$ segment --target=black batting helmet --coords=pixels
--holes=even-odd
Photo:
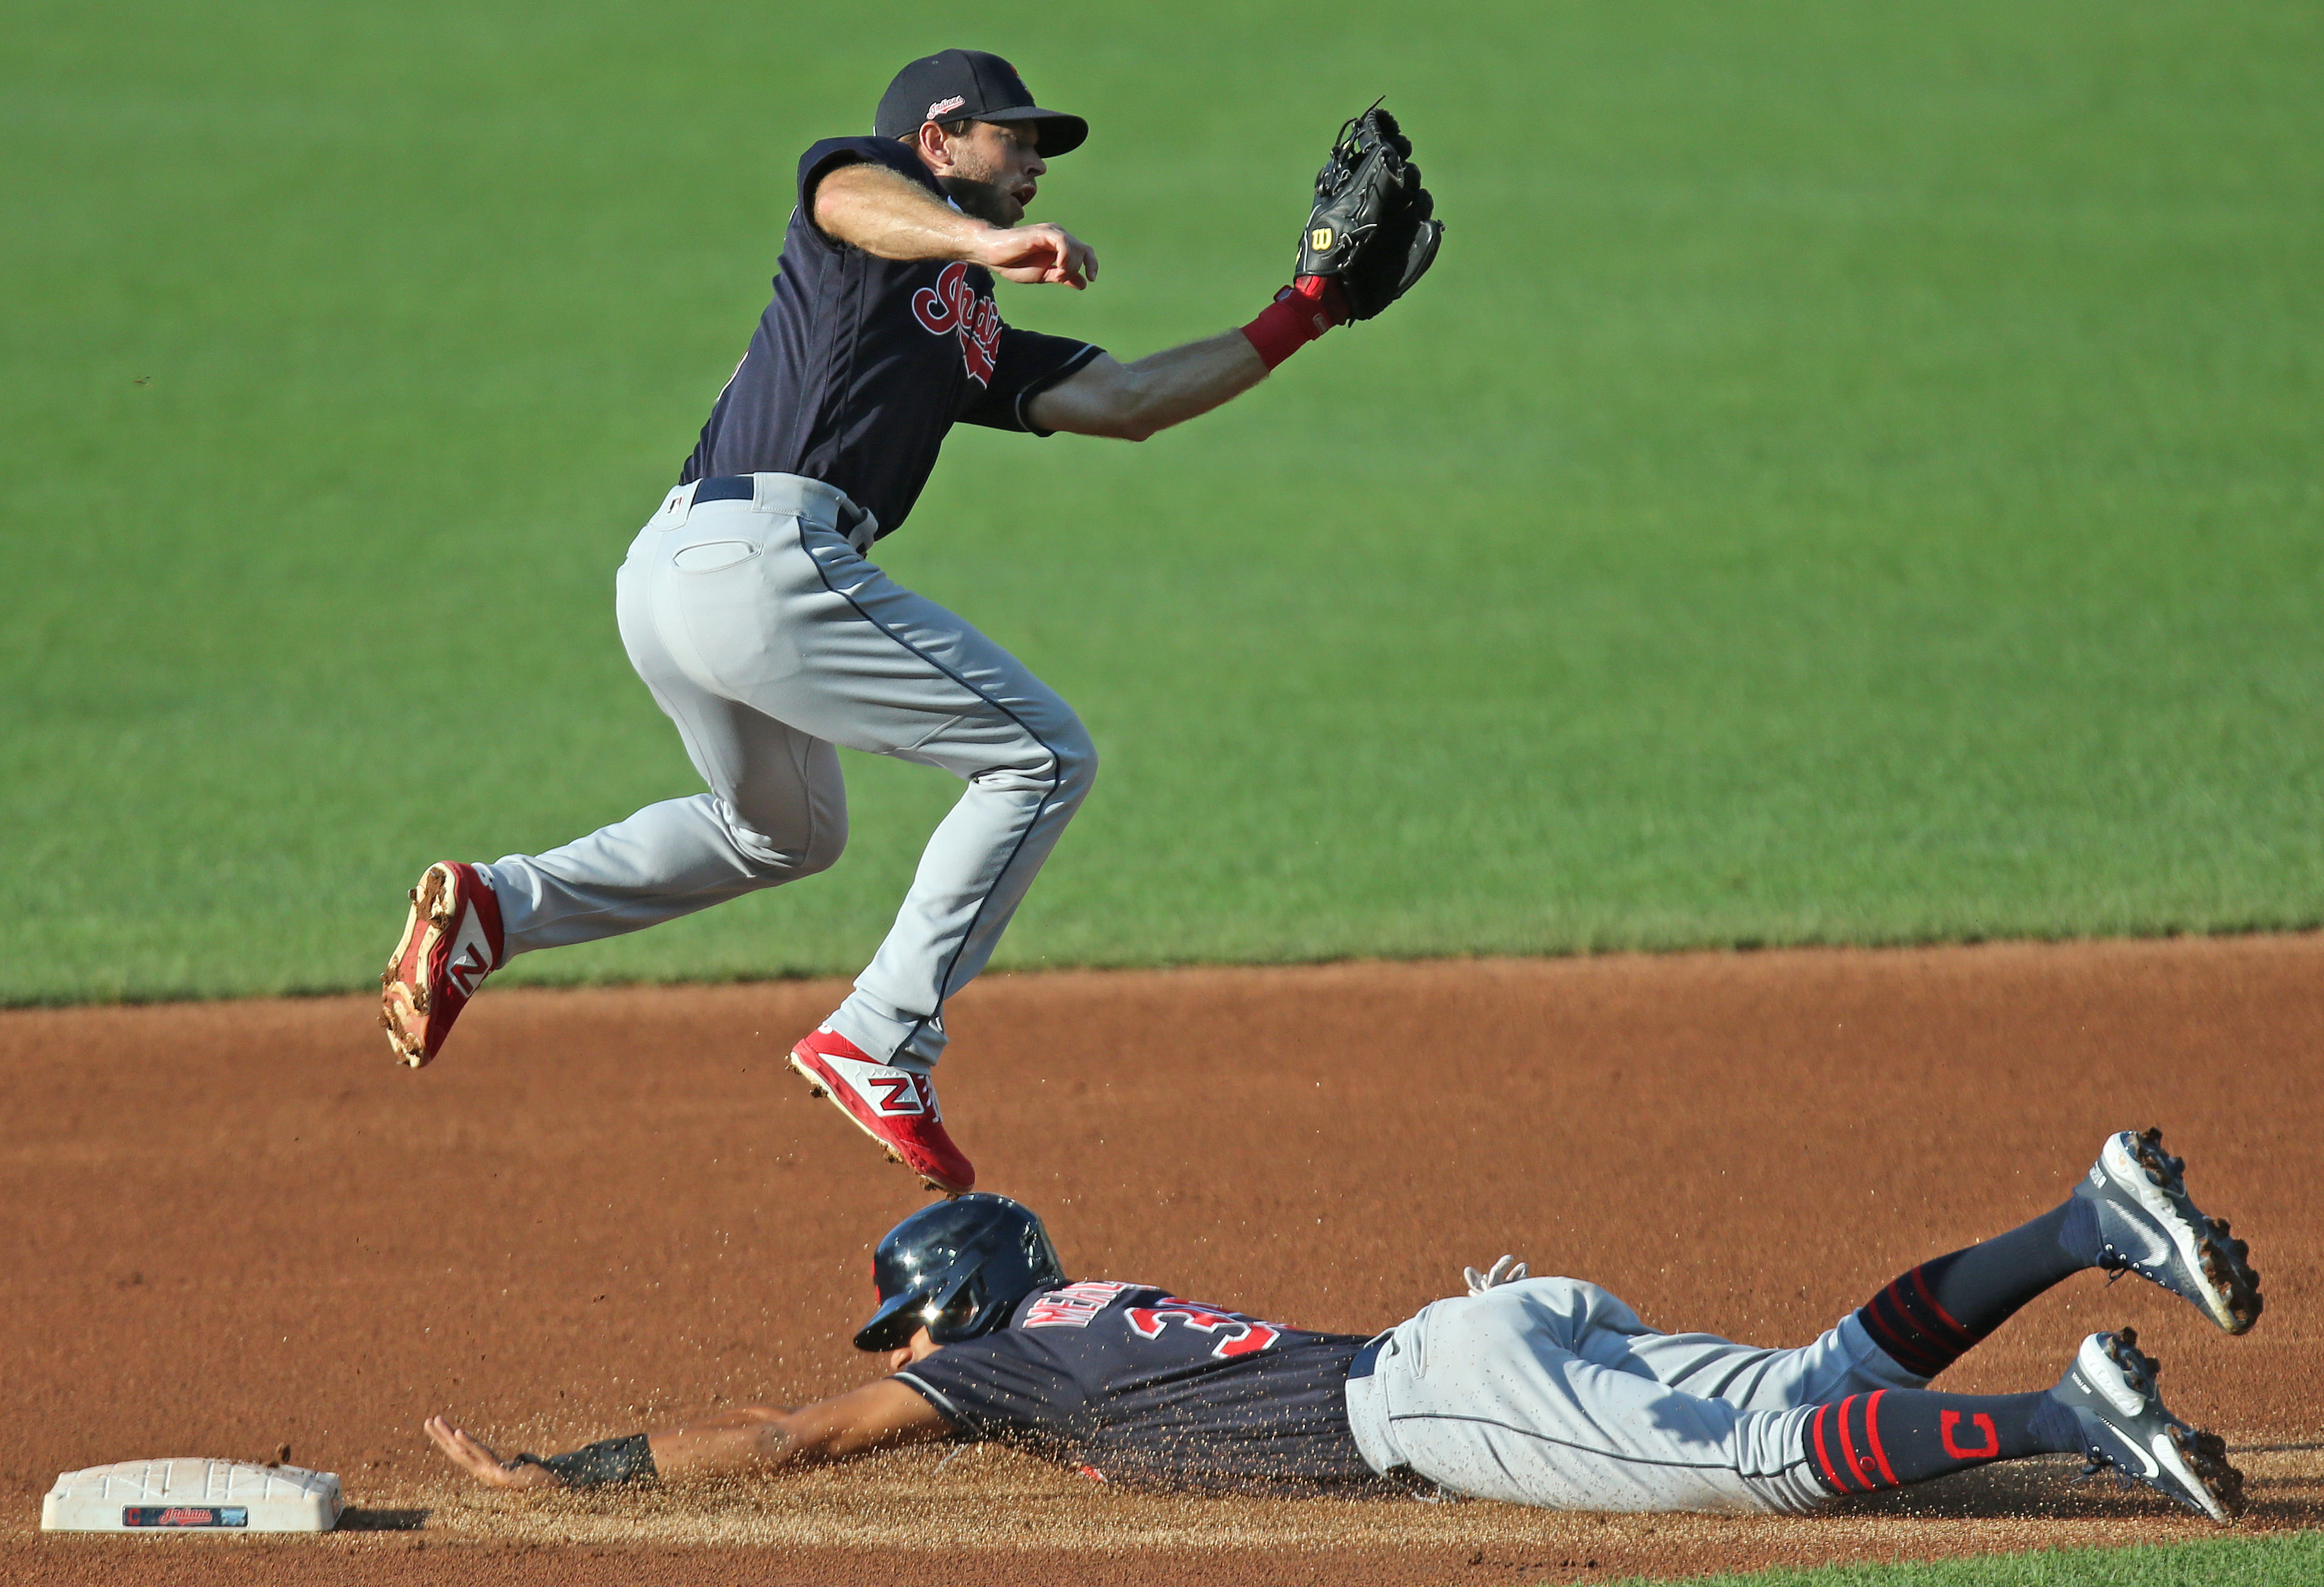
[[[900,1222],[883,1237],[873,1255],[873,1277],[881,1305],[854,1337],[855,1347],[869,1352],[899,1348],[924,1325],[937,1344],[955,1343],[991,1332],[1003,1324],[1016,1302],[1036,1289],[1065,1283],[1065,1274],[1042,1223],[1030,1210],[1008,1197],[986,1193],[971,1193],[928,1206]]]

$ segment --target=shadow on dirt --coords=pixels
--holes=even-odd
[[[1933,1518],[2082,1518],[2153,1516],[2176,1510],[2173,1502],[2143,1485],[2128,1483],[2109,1472],[2080,1480],[2080,1462],[2076,1456],[2010,1462],[1961,1472],[1901,1490],[1841,1501],[1831,1512]],[[2246,1490],[2252,1497],[2246,1517],[2279,1525],[2312,1524],[2324,1517],[2324,1482],[2312,1476],[2246,1476]]]
[[[431,1512],[426,1509],[368,1509],[350,1508],[343,1511],[336,1529],[340,1531],[379,1532],[417,1531],[422,1528]]]

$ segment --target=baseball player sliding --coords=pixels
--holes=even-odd
[[[2221,1522],[2240,1509],[2242,1481],[2217,1436],[2194,1431],[2165,1408],[2131,1329],[2089,1335],[2052,1389],[1989,1397],[1935,1392],[1926,1385],[2045,1289],[2084,1270],[2131,1271],[2187,1299],[2229,1335],[2248,1331],[2263,1307],[2245,1244],[2192,1204],[2181,1170],[2153,1131],[2115,1134],[2064,1204],[2005,1234],[1914,1267],[1809,1345],[1757,1349],[1702,1334],[1660,1335],[1602,1288],[1569,1278],[1531,1278],[1508,1256],[1468,1287],[1371,1339],[1289,1328],[1143,1283],[1068,1280],[1038,1217],[1013,1201],[983,1194],[927,1206],[890,1230],[874,1257],[879,1307],[854,1337],[860,1350],[887,1353],[891,1376],[809,1407],[739,1408],[682,1427],[611,1439],[564,1455],[505,1459],[439,1417],[425,1428],[447,1456],[487,1485],[523,1490],[781,1470],[936,1438],[1001,1441],[1110,1481],[1210,1490],[1346,1491],[1403,1484],[1561,1509],[1794,1511],[1997,1461],[2079,1453]]]
[[[708,792],[660,803],[549,853],[429,867],[383,979],[383,1021],[398,1058],[417,1068],[431,1060],[480,983],[515,955],[637,930],[828,868],[847,839],[838,745],[948,770],[967,786],[930,841],[892,928],[844,1003],[792,1050],[792,1067],[935,1189],[965,1192],[975,1171],[944,1128],[931,1075],[945,1044],[945,1002],[979,972],[1093,778],[1096,754],[1074,711],[1015,657],[957,617],[888,579],[867,554],[908,518],[953,424],[1139,439],[1221,406],[1334,326],[1379,314],[1434,261],[1442,230],[1396,121],[1375,107],[1345,128],[1320,177],[1293,284],[1246,326],[1123,364],[1093,345],[1006,326],[992,297],[993,278],[1082,289],[1099,273],[1092,248],[1056,225],[1020,225],[1049,161],[1084,142],[1084,119],[1038,106],[1015,69],[991,54],[952,50],[907,65],[879,102],[875,136],[824,140],[806,151],[770,302],[674,488],[638,534],[615,580],[618,626],[632,665],[675,725]]]

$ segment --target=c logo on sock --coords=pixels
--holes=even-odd
[[[1958,1459],[1988,1459],[1997,1456],[1999,1450],[1997,1430],[1991,1417],[1984,1413],[1974,1413],[1970,1418],[1972,1425],[1984,1437],[1984,1447],[1964,1447],[1955,1439],[1955,1427],[1961,1418],[1960,1413],[1945,1409],[1940,1415],[1941,1441],[1947,1455]]]

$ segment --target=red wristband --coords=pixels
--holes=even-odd
[[[1348,322],[1346,300],[1337,283],[1328,278],[1307,276],[1281,289],[1268,307],[1241,330],[1271,372],[1299,348],[1335,326]]]

